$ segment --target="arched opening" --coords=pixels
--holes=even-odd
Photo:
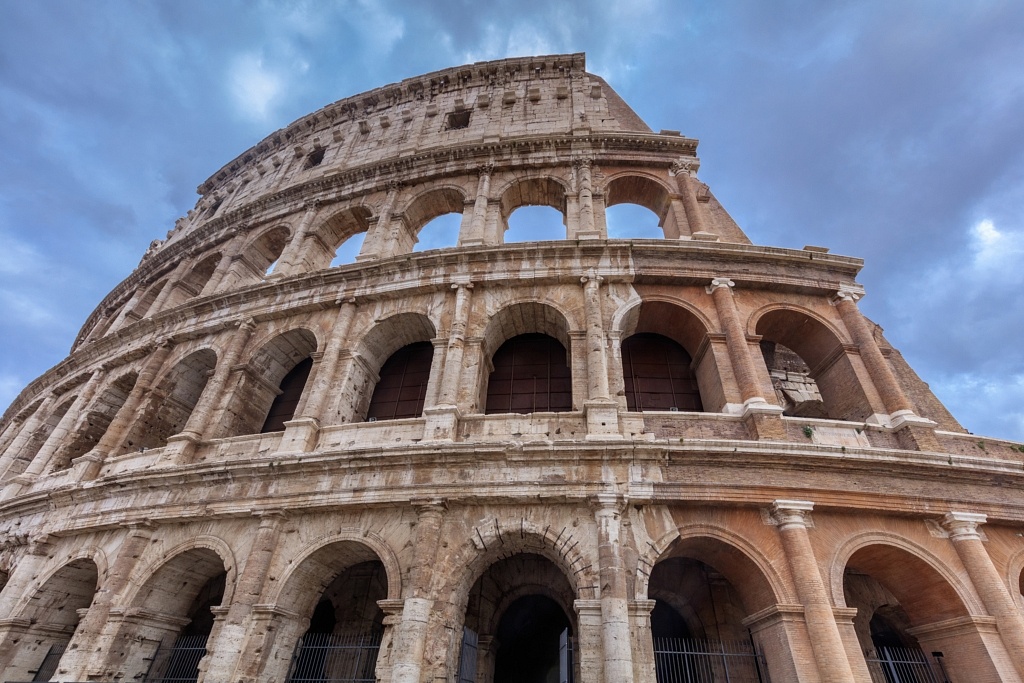
[[[818,418],[828,418],[829,416],[816,381],[812,378],[810,369],[800,356],[781,343],[761,340],[760,348],[779,403],[784,408],[784,415],[797,417]]]
[[[540,241],[565,239],[564,214],[550,207],[527,206],[516,209],[508,216],[507,223],[508,227],[503,238],[504,243],[510,243]]]
[[[376,602],[387,598],[387,578],[383,564],[378,560],[359,563],[344,570],[325,588],[309,620],[309,627],[298,643],[288,681],[374,681],[378,655],[383,633],[384,613]]]
[[[397,598],[397,585],[393,586],[384,563],[369,546],[356,541],[336,541],[320,548],[299,562],[286,580],[276,603],[285,608],[272,625],[263,666],[257,680],[314,681],[379,681],[377,660],[384,629],[384,613],[378,604],[381,600]]]
[[[3,680],[26,681],[31,680],[48,681],[56,672],[60,658],[73,636],[80,619],[79,613],[90,606],[97,588],[98,572],[96,565],[91,559],[81,558],[66,564],[49,577],[32,598],[24,612],[17,617],[20,624],[13,629],[22,633],[13,641],[18,643],[17,650],[2,673]]]
[[[623,203],[607,208],[605,213],[608,236],[611,239],[659,239],[664,237],[664,231],[659,222],[659,217],[652,211],[640,205],[628,203]]]
[[[538,333],[527,333],[510,338],[498,348],[491,360],[493,368],[488,379],[485,412],[489,414],[499,413],[565,412],[572,410],[572,374],[568,365],[565,347],[555,339],[547,335]]]
[[[417,235],[418,240],[412,250],[417,252],[456,246],[459,238],[461,223],[463,217],[461,213],[447,213],[432,219],[421,228]]]
[[[221,255],[219,252],[207,256],[198,263],[191,271],[175,284],[174,290],[165,302],[164,307],[170,309],[200,295],[212,276],[221,260]]]
[[[362,232],[350,236],[344,239],[338,246],[330,263],[330,267],[335,267],[348,264],[355,263],[356,259],[362,248],[365,239],[366,233]]]
[[[299,328],[278,335],[258,349],[247,363],[226,418],[227,435],[250,434],[282,430],[284,422],[291,419],[300,408],[312,362],[303,365],[317,349],[317,340],[311,331]],[[273,421],[269,418],[278,401]]]
[[[504,229],[502,233],[504,242],[515,242],[560,239],[566,239],[566,195],[564,187],[552,178],[534,178],[517,182],[504,191],[500,200],[501,217]]]
[[[652,333],[637,333],[622,341],[622,364],[627,408],[631,411],[678,411],[701,412],[703,408],[691,357],[682,346],[665,336]]]
[[[285,226],[279,226],[266,231],[253,241],[244,252],[244,260],[255,275],[263,276],[271,273],[282,253],[291,235],[290,229]]]
[[[125,403],[137,380],[137,373],[129,372],[119,377],[108,385],[105,389],[91,404],[80,419],[69,436],[64,446],[58,449],[53,459],[52,471],[60,471],[71,466],[73,460],[87,453],[94,448],[106,432],[114,418]]]
[[[310,272],[355,262],[364,240],[371,215],[369,210],[364,207],[351,207],[333,213],[321,223],[310,234],[313,239],[307,239],[301,248],[299,272]]]
[[[176,364],[157,385],[156,390],[151,392],[118,452],[123,453],[164,447],[169,437],[180,432],[184,427],[199,399],[217,362],[216,354],[209,348],[191,354]]]
[[[941,627],[961,618],[967,618],[968,610],[951,584],[929,563],[902,548],[884,544],[873,544],[857,550],[848,560],[843,577],[843,596],[847,606],[858,609],[852,623],[873,679],[881,681],[933,680],[927,676],[942,676],[944,668],[952,680],[998,680],[997,670],[989,657],[981,634],[976,631]]]
[[[52,435],[57,425],[75,403],[76,397],[72,396],[61,402],[32,432],[28,440],[16,454],[3,477],[4,480],[8,480],[24,472],[29,465]]]
[[[295,414],[313,365],[312,357],[308,357],[294,366],[284,377],[280,382],[278,395],[274,398],[267,416],[261,429],[261,433],[267,433],[285,430],[285,423],[293,418]]]
[[[862,374],[854,362],[845,352],[836,334],[821,322],[800,311],[781,309],[767,312],[758,320],[755,332],[763,338],[762,350],[766,366],[784,403],[790,403],[790,414],[807,417],[816,416],[842,420],[863,421],[875,413],[861,383]]]
[[[613,179],[605,189],[606,217],[609,238],[678,238],[680,233],[672,212],[669,193],[663,185],[651,178],[634,175],[625,175]]]
[[[416,236],[417,242],[410,247],[413,252],[455,246],[458,240],[465,200],[463,192],[454,188],[440,188],[425,193],[415,198],[404,212],[403,217],[412,234]],[[402,253],[410,250],[401,244],[397,246],[397,253]]]
[[[167,279],[163,279],[149,287],[143,295],[137,302],[129,314],[130,317],[136,320],[144,318],[157,311],[151,311],[152,306],[167,284]]]
[[[340,422],[360,422],[372,417],[376,419],[394,419],[387,416],[418,417],[433,390],[435,378],[431,376],[429,365],[433,358],[431,341],[437,334],[429,317],[416,313],[399,313],[381,321],[369,330],[357,345],[356,352],[363,362],[353,363],[336,405]],[[370,406],[376,396],[375,414],[370,412]],[[393,356],[397,356],[389,367],[384,367]],[[421,394],[423,398],[422,403],[415,397]],[[398,351],[411,347],[405,354]],[[376,388],[383,382],[379,395]]]
[[[783,624],[774,624],[753,633],[743,620],[777,603],[775,592],[761,569],[744,553],[735,547],[718,539],[706,537],[691,537],[675,541],[652,568],[647,586],[647,597],[655,602],[650,621],[657,680],[661,683],[689,680],[698,683],[727,680],[747,681],[768,680],[768,668],[778,672],[795,671]]]
[[[424,341],[411,344],[400,349],[391,355],[381,368],[378,381],[374,389],[367,413],[367,420],[372,421],[419,417],[422,414],[433,355],[433,344]]]
[[[621,386],[613,376],[611,390],[621,396],[627,410],[637,410],[636,391],[643,392],[648,384],[654,389],[646,400],[639,400],[640,410],[671,410],[673,406],[682,411],[721,411],[727,403],[737,401],[738,397],[727,397],[718,362],[720,353],[725,353],[724,342],[719,349],[708,343],[708,327],[695,313],[679,305],[664,301],[646,300],[626,312],[619,325],[623,342],[612,351],[618,353],[623,372]],[[670,397],[670,389],[676,392],[682,404],[665,403]],[[651,382],[632,383],[637,372],[641,378],[650,377]],[[671,376],[671,387],[665,379]]]
[[[206,548],[196,548],[177,555],[167,562],[149,578],[131,602],[138,616],[128,619],[122,628],[124,633],[131,633],[131,637],[117,640],[130,643],[112,656],[113,664],[125,673],[125,680],[140,679],[192,683],[198,679],[200,662],[207,653],[207,644],[215,622],[213,610],[224,603],[227,575],[223,562],[218,554]]]
[[[563,573],[547,558],[537,554],[520,553],[494,563],[477,579],[468,596],[459,666],[459,680],[489,680],[495,683],[542,683],[574,680],[577,667],[573,653],[573,639],[576,632],[573,588]]]

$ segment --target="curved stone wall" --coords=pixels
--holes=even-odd
[[[55,682],[168,676],[194,638],[202,638],[190,676],[210,682],[341,676],[310,650],[317,638],[368,638],[360,676],[407,682],[451,680],[473,660],[478,681],[501,680],[524,634],[511,625],[528,613],[568,631],[576,681],[672,681],[651,637],[753,644],[746,664],[766,668],[774,680],[871,680],[878,647],[917,647],[954,679],[1015,680],[1024,673],[1020,446],[967,435],[857,306],[861,261],[814,247],[796,250],[754,246],[698,177],[697,141],[672,131],[653,132],[577,54],[488,62],[436,72],[339,101],[278,131],[222,168],[198,188],[202,198],[87,319],[69,357],[25,389],[0,423],[0,667],[4,680],[25,680],[52,663]],[[656,214],[664,239],[608,239],[606,208],[636,204]],[[510,215],[522,206],[547,206],[562,214],[548,241],[504,243]],[[461,213],[453,247],[416,251],[418,235],[434,218]],[[359,234],[364,241],[353,263],[332,266],[339,246]]]

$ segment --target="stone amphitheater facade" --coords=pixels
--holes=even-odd
[[[374,680],[398,683],[565,681],[617,683],[725,680],[721,666],[733,662],[732,681],[894,681],[882,655],[915,650],[940,680],[982,682],[1024,680],[1022,446],[967,434],[858,307],[860,261],[815,246],[796,250],[753,245],[698,176],[697,141],[673,131],[652,132],[602,78],[586,72],[582,53],[487,62],[435,72],[336,102],[278,131],[224,166],[198,188],[201,199],[94,310],[66,359],[29,385],[2,417],[0,440],[0,570],[0,679],[72,681],[195,680],[217,683]],[[504,243],[511,212],[526,205],[552,206],[564,220],[548,241]],[[664,239],[608,239],[606,208],[637,204],[657,213]],[[456,245],[414,252],[419,231],[434,217],[462,214]],[[340,243],[364,235],[355,263],[331,266]]]

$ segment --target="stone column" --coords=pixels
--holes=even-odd
[[[914,415],[913,407],[900,386],[891,368],[881,352],[867,323],[856,304],[859,294],[851,289],[841,289],[835,297],[834,301],[837,309],[854,342],[858,346],[866,367],[882,399],[887,411],[891,414]]]
[[[83,463],[79,479],[83,481],[95,479],[98,475],[107,456],[120,447],[153,385],[156,378],[174,346],[174,342],[168,339],[158,341],[156,348],[146,360],[129,395],[114,417],[103,435],[92,450],[76,460],[74,464]]]
[[[460,235],[460,246],[474,246],[483,244],[485,239],[488,199],[490,188],[490,181],[493,170],[493,164],[485,164],[478,169],[479,175],[475,198],[472,209],[472,218],[468,235]]]
[[[587,438],[603,439],[608,438],[621,438],[618,420],[618,405],[609,395],[608,367],[606,337],[604,332],[600,298],[600,284],[603,278],[592,274],[581,278],[583,286],[586,331],[585,329],[587,396],[584,406],[587,419]]]
[[[28,443],[50,413],[58,396],[51,393],[45,397],[39,406],[24,422],[22,426],[0,459],[0,478],[4,478],[19,453]]]
[[[596,231],[593,199],[591,169],[592,165],[592,159],[588,157],[578,157],[572,161],[577,172],[579,221],[577,238],[597,238],[604,237]]]
[[[452,284],[452,289],[456,291],[456,297],[447,348],[439,402],[440,406],[456,406],[461,373],[465,340],[472,295],[473,283],[468,282]]]
[[[600,585],[600,606],[602,629],[604,683],[619,683],[632,680],[633,669],[629,620],[629,606],[625,575],[619,539],[622,499],[612,494],[600,494],[594,502],[594,514],[597,525]]]
[[[33,625],[29,619],[23,617],[11,618],[11,613],[25,595],[30,595],[42,587],[37,584],[44,567],[54,550],[49,535],[41,535],[32,539],[17,563],[3,592],[4,599],[0,605],[0,612],[4,617],[0,622],[0,673],[4,672],[17,655],[22,642]]]
[[[408,594],[404,602],[401,620],[395,630],[395,643],[392,680],[396,683],[420,683],[420,678],[428,625],[433,605],[430,586],[440,538],[440,532],[445,506],[441,500],[416,502],[418,518],[414,532],[413,563],[410,569]]]
[[[655,600],[636,600],[630,603],[630,614],[633,624],[634,641],[632,645],[634,654],[634,674],[633,683],[657,683],[655,658],[653,646],[653,634],[650,621],[650,616],[655,606]]]
[[[78,624],[73,638],[61,660],[62,680],[75,681],[85,681],[89,673],[101,669],[110,646],[107,627],[114,601],[128,586],[138,563],[152,537],[154,527],[148,523],[127,525],[128,532],[108,570],[106,578],[97,589],[95,597],[85,616]]]
[[[806,516],[813,508],[813,502],[790,500],[775,500],[772,509],[799,598],[804,608],[805,619],[810,642],[822,683],[850,683],[855,680],[833,612],[833,607],[818,568],[808,534]]]
[[[221,259],[210,278],[205,285],[199,295],[212,294],[223,280],[239,252],[240,249],[244,242],[243,238],[239,236],[228,242],[223,249]]]
[[[199,442],[204,438],[215,409],[223,398],[228,379],[238,362],[240,355],[256,327],[255,321],[251,318],[247,318],[239,324],[238,330],[233,335],[223,355],[218,361],[213,374],[205,386],[182,431],[168,438],[168,445],[165,449],[168,459],[175,457],[182,462],[190,461]]]
[[[204,680],[213,682],[239,680],[248,663],[260,661],[262,639],[247,638],[247,628],[253,608],[260,600],[280,534],[284,513],[279,510],[255,513],[261,518],[253,543],[236,583],[232,601],[222,622],[216,641],[212,641],[208,650],[217,655],[209,661]]]
[[[348,331],[356,309],[355,299],[340,299],[336,302],[341,304],[322,353],[314,356],[314,364],[306,390],[306,397],[297,408],[295,417],[285,423],[285,430],[280,443],[279,452],[306,452],[314,448],[320,431],[320,419],[335,378],[340,352],[347,340]]]
[[[161,311],[174,290],[192,265],[192,254],[183,254],[179,263],[167,277],[165,284],[147,311],[146,317],[151,317]]]
[[[393,207],[397,197],[399,186],[398,181],[388,181],[387,186],[387,192],[382,206],[376,219],[371,218],[369,227],[362,248],[356,258],[357,262],[379,257],[389,238]]]
[[[757,378],[746,337],[746,333],[741,323],[733,295],[734,282],[727,278],[714,278],[708,290],[712,295],[720,322],[725,334],[730,359],[742,399],[746,403],[765,403]]]
[[[102,366],[95,371],[80,392],[75,401],[55,427],[50,436],[42,446],[29,466],[22,475],[27,478],[35,478],[49,468],[51,458],[64,443],[67,436],[73,429],[78,420],[85,415],[94,395],[106,376],[108,370],[106,366]]]
[[[941,523],[949,534],[950,539],[972,582],[990,615],[996,619],[996,625],[1016,670],[1024,679],[1024,617],[1014,601],[984,546],[977,527],[987,521],[987,515],[954,511],[946,514]]]
[[[455,439],[460,415],[458,407],[458,395],[462,374],[464,350],[466,343],[465,336],[471,304],[473,283],[469,282],[452,284],[456,294],[444,361],[443,371],[437,406],[425,407],[424,412],[426,419],[423,439],[429,441],[448,441]],[[437,354],[436,350],[432,369],[436,366]]]
[[[607,358],[602,316],[599,296],[602,277],[592,275],[580,278],[583,284],[585,309],[586,328],[588,390],[588,400],[609,399]]]
[[[690,234],[701,232],[707,232],[704,217],[697,202],[695,184],[692,175],[695,171],[693,162],[681,160],[674,163],[672,167],[680,194]]]
[[[305,202],[305,211],[296,229],[280,257],[274,269],[273,275],[279,277],[293,274],[298,265],[299,257],[304,247],[309,228],[318,211],[319,203],[316,199]]]

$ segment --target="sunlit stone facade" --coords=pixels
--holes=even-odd
[[[697,141],[673,131],[653,132],[577,54],[485,62],[428,74],[336,102],[269,136],[199,185],[200,201],[96,308],[65,360],[25,388],[0,422],[0,569],[0,680],[256,682],[374,680],[405,683],[546,681],[671,683],[684,680],[731,681],[882,681],[888,656],[913,656],[950,681],[1020,681],[1024,675],[1022,460],[1018,445],[968,435],[858,308],[860,260],[813,247],[797,250],[753,245],[698,176]],[[606,209],[636,203],[657,215],[663,239],[608,239]],[[562,215],[547,241],[505,243],[510,215],[522,206],[548,206]],[[451,247],[415,251],[423,226],[446,214],[462,215]],[[355,262],[332,266],[339,245],[363,237]]]

